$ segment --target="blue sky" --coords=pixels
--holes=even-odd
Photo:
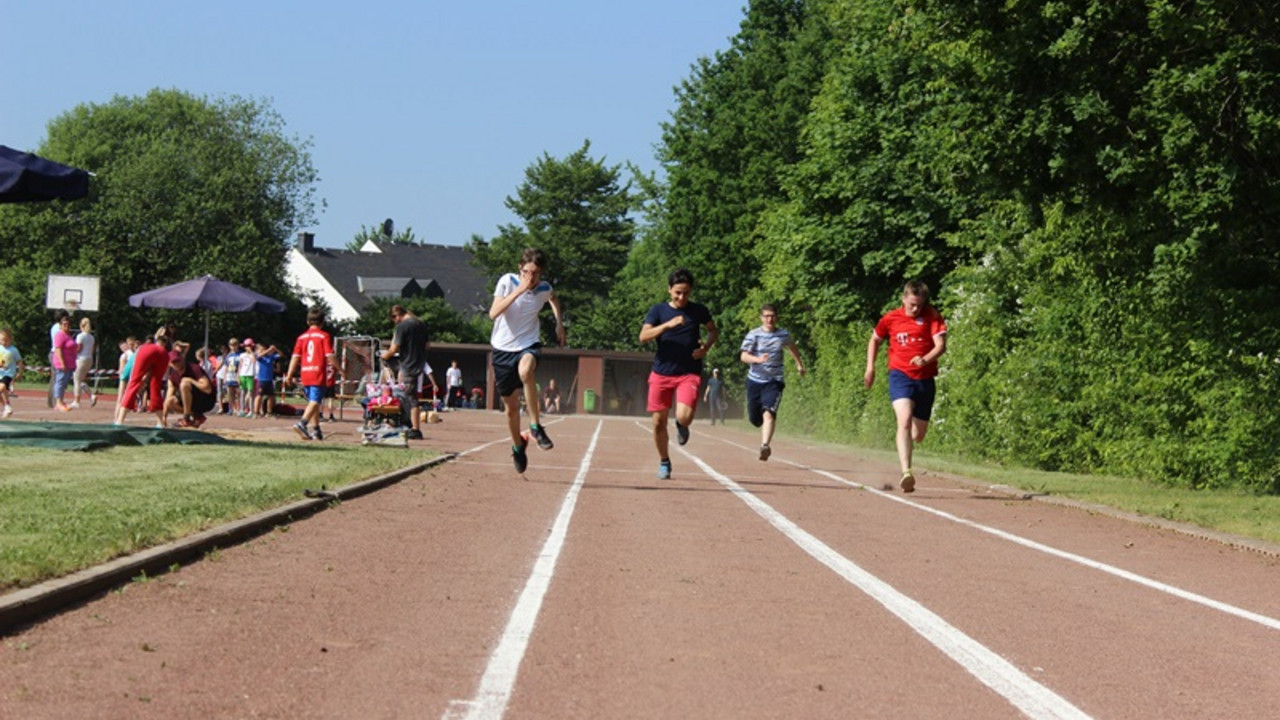
[[[654,146],[674,104],[674,87],[687,78],[696,59],[727,48],[740,23],[747,0],[556,0],[540,3],[494,0],[488,2],[372,1],[357,3],[223,0],[217,3],[0,0],[0,122],[0,144],[34,151],[45,138],[47,122],[80,104],[105,102],[118,95],[137,96],[159,86],[211,97],[235,95],[266,99],[283,118],[289,135],[313,140],[312,158],[321,178],[316,195],[327,203],[312,230],[321,246],[342,247],[361,229],[389,217],[425,242],[458,245],[476,234],[493,238],[499,225],[516,221],[503,202],[523,181],[525,169],[545,153],[562,158],[591,140],[591,156],[655,171]]]

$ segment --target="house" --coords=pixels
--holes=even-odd
[[[468,316],[487,311],[491,300],[489,284],[484,274],[471,264],[472,255],[465,247],[436,245],[401,245],[369,241],[357,251],[317,248],[312,233],[299,233],[297,241],[286,256],[286,280],[301,297],[313,296],[324,301],[330,309],[331,319],[338,321],[356,319],[373,298],[441,297],[461,314]]]

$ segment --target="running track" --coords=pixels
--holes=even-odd
[[[1280,707],[1280,559],[1076,509],[1012,498],[925,474],[914,496],[879,489],[897,473],[839,448],[806,446],[780,439],[768,464],[755,459],[755,434],[697,423],[689,446],[674,451],[675,478],[659,482],[646,420],[568,416],[551,425],[554,451],[534,451],[524,479],[511,469],[503,419],[498,413],[460,412],[429,428],[429,444],[460,455],[451,463],[145,583],[138,583],[4,638],[0,718],[1273,718]]]

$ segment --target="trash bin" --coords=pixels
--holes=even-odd
[[[585,389],[583,395],[583,404],[584,410],[588,413],[596,413],[596,392],[592,389]]]

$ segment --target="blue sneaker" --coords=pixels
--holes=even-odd
[[[659,468],[657,474],[657,478],[663,480],[670,479],[672,474],[672,467],[669,459],[660,461]]]

